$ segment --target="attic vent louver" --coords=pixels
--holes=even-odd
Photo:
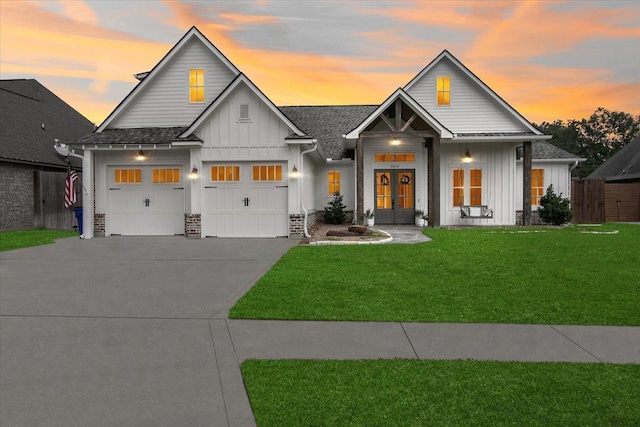
[[[241,122],[249,122],[250,120],[249,104],[240,104],[239,107],[239,117],[238,121]]]

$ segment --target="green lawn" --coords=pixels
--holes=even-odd
[[[640,325],[640,225],[608,224],[601,227],[524,228],[427,229],[426,233],[435,241],[416,245],[380,245],[319,247],[297,246],[287,253],[230,311],[230,318],[389,321],[463,322],[605,325]],[[614,234],[585,234],[580,231],[618,232]]]
[[[241,367],[256,421],[259,426],[470,426],[640,426],[640,365],[450,361],[419,361],[397,360],[353,361],[248,360]]]
[[[0,232],[0,251],[12,250],[26,247],[35,246],[53,243],[55,239],[78,236],[78,233],[73,231],[35,229],[37,230],[25,230],[4,232]]]

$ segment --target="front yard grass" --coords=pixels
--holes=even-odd
[[[355,361],[247,360],[242,364],[242,371],[257,424],[261,426],[297,425],[314,426],[407,426],[430,425],[498,426],[636,426],[640,424],[640,365],[458,361],[377,360]]]
[[[425,230],[434,242],[412,245],[382,245],[317,247],[299,246],[290,250],[229,312],[230,318],[390,321],[509,323],[533,324],[640,325],[640,226],[625,224],[607,224],[600,227],[571,226],[564,228],[490,228]],[[582,231],[603,233],[619,231],[616,234],[586,234]]]
[[[0,232],[0,251],[5,251],[28,247],[54,243],[55,239],[78,236],[78,233],[73,231],[57,230],[34,229],[32,230],[25,230]]]

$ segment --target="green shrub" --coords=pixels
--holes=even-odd
[[[538,213],[540,217],[545,223],[549,223],[555,225],[560,225],[569,222],[572,217],[572,213],[570,205],[570,200],[567,198],[562,198],[562,192],[559,196],[554,192],[552,183],[547,189],[545,194],[540,201],[540,206],[538,209]]]
[[[346,221],[346,215],[344,210],[347,206],[342,203],[344,197],[338,192],[336,192],[332,200],[329,204],[324,210],[324,219],[326,223],[331,224],[340,224]]]

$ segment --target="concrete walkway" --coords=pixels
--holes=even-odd
[[[640,328],[636,327],[352,322],[313,322],[228,320],[227,311],[295,242],[284,239],[209,239],[193,241],[178,237],[112,238],[88,240],[64,239],[55,244],[0,253],[0,423],[3,427],[31,425],[66,426],[174,425],[255,426],[239,365],[248,358],[355,359],[402,358],[412,359],[457,359],[627,363],[640,364]]]

